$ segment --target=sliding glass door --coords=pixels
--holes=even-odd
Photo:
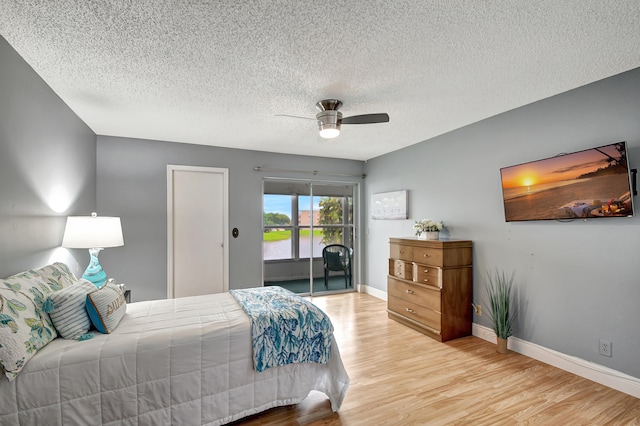
[[[358,184],[346,183],[332,183],[279,179],[265,179],[263,195],[263,269],[264,285],[279,285],[300,294],[316,294],[320,292],[353,291],[355,284],[357,254],[354,250],[355,234],[355,196]]]

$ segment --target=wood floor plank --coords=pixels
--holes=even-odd
[[[441,343],[387,318],[385,302],[366,294],[351,293],[312,298],[331,318],[343,361],[351,379],[351,385],[339,413],[332,413],[326,395],[315,391],[299,405],[292,407],[279,407],[234,423],[238,425],[374,426],[381,425],[591,425],[640,425],[640,399],[633,397],[516,353],[501,355],[495,351],[495,345],[472,336]]]

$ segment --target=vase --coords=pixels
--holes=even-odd
[[[508,340],[506,339],[501,338],[497,338],[497,345],[496,349],[498,353],[503,354],[507,354],[508,350],[507,346]]]
[[[425,234],[424,232],[420,234],[415,237],[419,240],[426,240],[427,238],[426,232]]]
[[[439,233],[440,232],[436,231],[425,232],[425,239],[428,240],[439,240]]]

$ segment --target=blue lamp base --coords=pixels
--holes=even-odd
[[[90,257],[90,262],[84,273],[82,277],[83,278],[91,282],[98,288],[102,287],[107,281],[107,276],[105,272],[99,262],[98,257],[101,248],[93,248],[89,249]]]

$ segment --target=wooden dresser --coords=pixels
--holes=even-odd
[[[472,241],[461,240],[427,241],[413,238],[390,238],[390,250],[388,284],[388,317],[417,330],[439,341],[445,341],[469,335],[472,331]]]

